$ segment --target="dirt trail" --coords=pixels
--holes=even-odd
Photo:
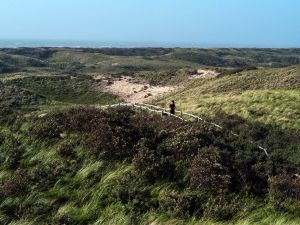
[[[177,89],[177,86],[153,86],[143,80],[139,78],[135,78],[128,76],[123,76],[119,78],[93,77],[101,83],[99,87],[103,92],[103,90],[117,95],[124,99],[127,103],[144,103],[149,102],[155,99],[173,91]]]

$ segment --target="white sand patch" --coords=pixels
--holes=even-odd
[[[26,78],[28,76],[21,74],[16,74],[16,75],[4,77],[2,78],[0,78],[0,80],[4,81],[8,81],[20,79]]]
[[[208,70],[198,69],[195,74],[193,74],[188,78],[193,79],[211,79],[217,77],[220,73],[217,72],[212,70]]]
[[[119,96],[129,103],[138,103],[149,102],[155,99],[173,91],[178,88],[175,86],[152,86],[144,80],[127,76],[123,76],[119,78],[105,78],[101,77],[101,89],[102,90],[115,94]],[[98,81],[100,77],[95,77]]]

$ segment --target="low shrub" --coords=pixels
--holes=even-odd
[[[58,148],[57,146],[57,151],[59,155],[65,158],[74,158],[75,156],[75,150],[74,150],[76,146],[77,144],[78,146],[78,143],[73,141],[67,140],[66,140],[59,144]]]
[[[90,132],[85,134],[83,140],[85,144],[88,148],[91,153],[100,159],[123,159],[132,155],[132,151],[133,145],[130,134],[126,132],[126,130],[116,126],[114,127],[107,123],[108,122],[102,122],[97,124]]]
[[[209,147],[207,148],[203,148],[199,150],[199,152],[192,162],[189,169],[190,183],[190,187],[195,190],[199,190],[209,192],[215,192],[224,195],[228,190],[230,182],[230,176],[227,174],[226,169],[222,164],[220,156],[218,152],[219,150],[213,147]]]
[[[300,202],[300,179],[299,175],[290,174],[286,173],[283,173],[276,176],[274,176],[269,178],[269,196],[271,201],[279,203],[284,201],[285,200],[289,199],[291,200]]]
[[[28,183],[29,180],[27,175],[24,171],[20,170],[16,170],[12,176],[6,180],[4,182],[0,187],[0,198],[2,195],[2,198],[12,197],[16,197],[21,196],[27,193],[29,182]]]
[[[206,203],[203,216],[207,218],[211,218],[218,221],[227,221],[231,219],[236,214],[241,211],[241,202],[235,200],[231,198],[217,197],[212,197]]]
[[[62,176],[66,176],[68,173],[75,172],[71,170],[73,169],[73,168],[63,162],[54,162],[48,163],[36,162],[36,165],[31,165],[31,167],[28,171],[28,178],[32,184],[36,184],[33,186],[40,191],[47,190],[53,186]]]
[[[55,216],[52,220],[50,224],[53,225],[72,225],[76,222],[75,221],[71,216],[66,213],[61,213],[63,214],[59,214]]]
[[[36,138],[36,139],[40,141],[43,140],[50,140],[58,138],[60,138],[60,135],[63,131],[63,126],[65,119],[64,114],[61,112],[56,112],[58,113],[53,113],[46,116],[36,123],[35,126],[30,129],[30,132],[32,132]]]
[[[117,202],[121,202],[124,206],[125,212],[130,218],[130,224],[140,224],[141,215],[144,213],[151,211],[149,210],[154,210],[158,208],[158,202],[156,197],[151,193],[151,189],[148,184],[144,182],[141,178],[139,174],[132,170],[125,174],[117,180],[116,185],[110,190],[111,196],[110,198],[114,199],[113,201]]]
[[[69,131],[74,131],[83,133],[84,132],[88,132],[92,129],[98,125],[98,123],[102,121],[102,120],[106,120],[106,114],[105,112],[95,108],[90,108],[76,107],[78,108],[73,108],[69,109],[64,112],[64,116],[65,120],[63,122],[65,130],[66,129]]]
[[[179,194],[180,193],[174,194],[167,194],[160,200],[159,205],[161,210],[171,216],[186,218],[193,216],[197,216],[198,217],[202,216],[203,212],[203,207],[207,199],[207,196],[200,194],[196,192],[186,192]]]
[[[174,158],[170,155],[165,154],[158,149],[154,150],[148,148],[145,143],[145,140],[141,140],[135,148],[136,153],[133,157],[133,163],[136,170],[140,173],[142,177],[151,182],[161,179],[168,179],[172,180],[175,175],[175,171],[176,167]]]
[[[25,151],[25,148],[20,141],[20,140],[12,136],[9,136],[4,139],[4,140],[1,147],[0,148],[1,149],[0,154],[0,161],[3,167],[7,169],[17,169],[19,166],[22,159],[22,157]]]
[[[0,104],[0,125],[12,125],[13,123],[17,117],[17,113],[10,107],[3,105]]]
[[[134,115],[134,111],[129,107],[117,107],[119,108],[114,108],[110,109],[108,118],[110,122],[118,126],[124,126],[129,125],[131,117]]]

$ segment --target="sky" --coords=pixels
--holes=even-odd
[[[300,47],[300,0],[0,0],[0,39],[12,39],[19,40],[24,39],[47,40],[111,41],[116,42],[147,42],[170,43],[193,43],[205,46],[216,47]]]

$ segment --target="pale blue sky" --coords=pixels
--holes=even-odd
[[[261,47],[300,47],[300,0],[0,0],[0,39],[32,39],[79,40],[146,42],[187,43],[196,43],[214,46]]]

